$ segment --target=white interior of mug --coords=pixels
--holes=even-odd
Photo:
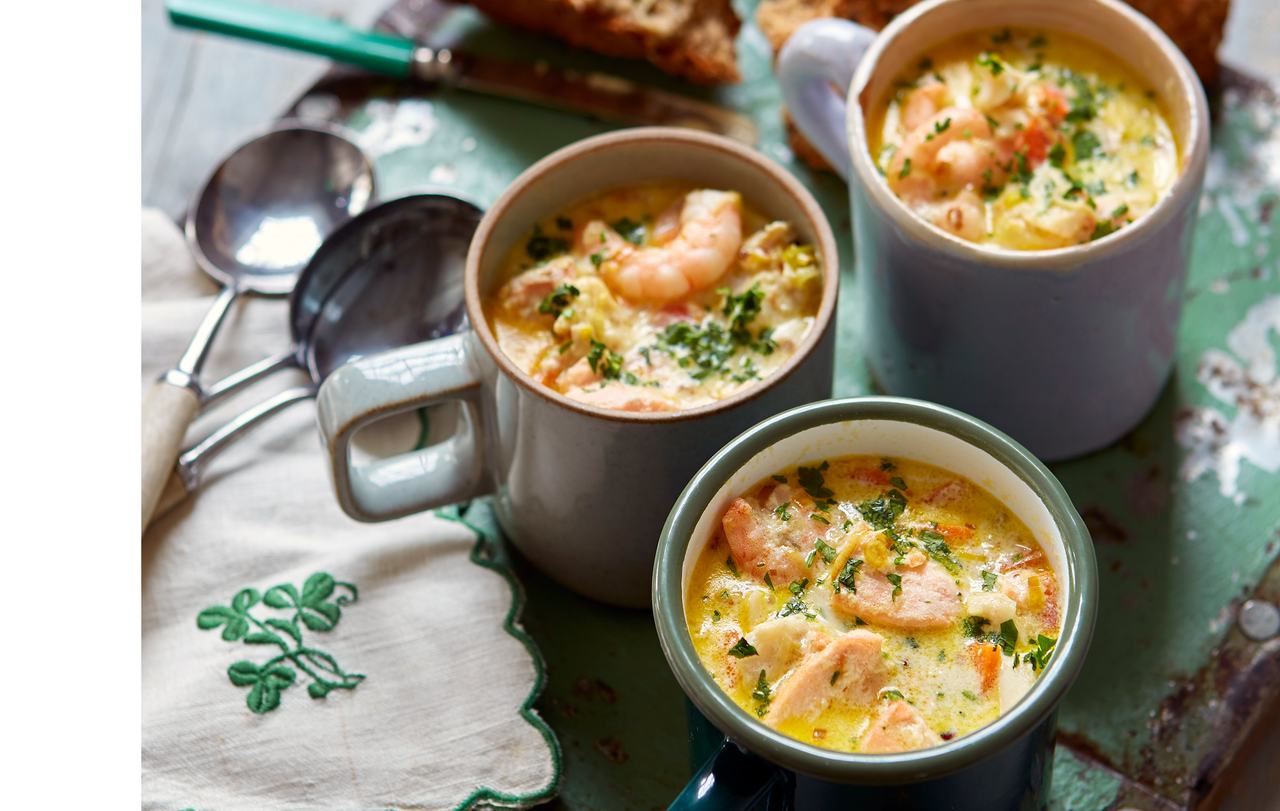
[[[757,453],[722,485],[701,515],[686,550],[682,570],[682,599],[687,599],[689,582],[696,562],[732,501],[768,476],[790,467],[851,455],[883,456],[924,462],[966,477],[1002,502],[1034,533],[1056,573],[1064,604],[1073,587],[1061,531],[1044,503],[1021,477],[985,451],[951,434],[913,423],[889,420],[859,420],[818,425],[790,436]]]

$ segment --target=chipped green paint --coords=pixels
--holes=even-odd
[[[1122,777],[1104,769],[1099,769],[1075,756],[1069,749],[1059,746],[1055,752],[1052,772],[1051,797],[1047,811],[1093,811],[1107,806],[1115,799],[1123,783]]]

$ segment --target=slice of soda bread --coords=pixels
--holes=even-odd
[[[705,84],[735,83],[741,80],[733,42],[741,23],[728,0],[466,0],[495,22],[553,36],[575,46],[611,56],[646,59],[666,72]]]

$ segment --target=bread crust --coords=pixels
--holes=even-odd
[[[466,0],[496,22],[555,37],[575,46],[610,56],[645,59],[666,72],[704,84],[736,83],[741,80],[733,41],[742,23],[727,0],[651,0],[645,3],[626,2],[622,0]]]

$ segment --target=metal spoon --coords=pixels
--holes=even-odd
[[[183,358],[150,389],[142,404],[142,530],[146,528],[187,428],[194,417],[236,391],[234,387],[201,388],[198,377],[214,337],[233,301],[245,291],[278,296],[292,291],[299,274],[326,237],[340,225],[365,210],[377,192],[373,163],[337,127],[284,121],[233,150],[208,177],[191,205],[186,225],[187,242],[202,270],[226,285],[199,326]]]
[[[483,213],[477,206],[448,194],[427,191],[384,202],[346,223],[327,239],[304,270],[290,298],[291,349],[286,353],[266,360],[217,384],[220,390],[238,390],[282,368],[298,368],[310,373],[312,383],[286,390],[242,414],[181,455],[155,514],[163,514],[196,489],[205,468],[227,445],[271,415],[292,404],[315,396],[327,374],[348,362],[370,354],[450,335],[468,329],[464,290],[465,254]]]

